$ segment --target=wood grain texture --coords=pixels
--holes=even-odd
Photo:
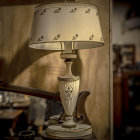
[[[96,135],[99,140],[108,139],[109,139],[110,131],[110,102],[110,78],[109,54],[110,50],[109,27],[109,19],[109,12],[110,5],[109,0],[103,0],[105,1],[99,0],[78,0],[76,1],[81,2],[93,4],[97,6],[103,34],[104,41],[104,45],[103,47],[87,50],[80,50],[79,52],[79,56],[81,60],[81,88],[79,89],[83,90],[86,89],[90,91],[91,94],[89,95],[87,100],[86,103],[86,110]]]
[[[34,6],[31,5],[29,6],[0,7],[0,42],[0,59],[3,63],[3,69],[1,78],[5,83],[9,83],[23,86],[36,88],[52,92],[58,92],[58,84],[57,77],[63,75],[65,71],[65,66],[64,61],[60,59],[59,52],[55,52],[39,50],[35,50],[28,47],[28,42],[33,16]],[[109,46],[110,48],[109,39],[109,0],[77,0],[77,2],[84,2],[94,4],[97,6],[100,18],[104,41],[105,45],[103,47],[86,50],[82,50],[78,51],[78,59],[73,62],[72,70],[75,75],[80,75],[81,80],[80,91],[85,90],[89,90],[91,94],[88,97],[86,103],[86,108],[87,114],[92,125],[96,135],[99,140],[107,140],[110,133],[110,111],[109,107],[110,89],[110,83],[109,78],[110,74],[109,59]]]
[[[63,74],[64,72],[65,65],[61,59],[60,60],[59,52],[46,51],[42,50],[38,50],[32,49],[28,47],[28,41],[30,33],[32,22],[34,10],[34,6],[15,6],[13,7],[1,7],[0,10],[1,13],[0,18],[1,19],[0,30],[1,30],[0,35],[1,40],[0,41],[0,58],[3,62],[4,60],[3,78],[4,82],[9,83],[16,84],[14,85],[28,86],[32,87],[46,90],[54,92],[58,92],[57,79],[58,76]]]

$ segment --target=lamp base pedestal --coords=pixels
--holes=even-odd
[[[59,139],[57,138],[63,138],[61,139],[66,138],[71,139],[78,138],[91,135],[93,136],[92,127],[90,125],[86,124],[76,124],[76,127],[74,128],[65,128],[61,126],[63,125],[59,124],[55,124],[57,125],[52,125],[48,126],[47,131],[46,129],[45,133],[41,133],[41,134],[44,138],[46,136],[44,135],[52,137]]]
[[[77,108],[78,110],[78,114],[74,117],[76,117],[76,123],[75,121],[76,127],[74,128],[66,128],[62,125],[64,125],[63,121],[59,119],[61,117],[52,117],[52,121],[51,119],[43,124],[48,129],[43,130],[40,134],[43,138],[48,139],[58,139],[62,140],[63,139],[68,140],[72,139],[79,140],[77,139],[86,140],[97,140],[96,136],[95,135],[93,130],[92,129],[91,125],[87,125],[91,122],[89,122],[85,111],[85,103],[87,96],[91,93],[88,91],[83,91],[79,93]],[[80,118],[81,114],[83,117],[81,119]],[[79,107],[81,108],[79,111]],[[79,122],[78,123],[79,118],[80,120]],[[80,102],[80,106],[79,104]]]

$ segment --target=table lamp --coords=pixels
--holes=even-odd
[[[103,45],[103,38],[100,25],[98,11],[97,13],[97,8],[93,5],[77,3],[64,2],[64,3],[43,4],[36,7],[35,10],[32,27],[31,34],[29,42],[29,47],[37,49],[61,51],[60,57],[65,60],[66,67],[66,71],[64,76],[58,78],[59,88],[61,100],[64,110],[66,115],[64,123],[55,125],[50,125],[47,129],[47,134],[52,136],[63,137],[76,137],[88,135],[92,134],[92,127],[87,124],[82,124],[74,122],[73,117],[73,113],[75,109],[77,101],[79,90],[79,86],[80,80],[79,76],[74,76],[71,71],[72,60],[78,58],[75,50],[84,49],[88,49],[98,47]]]

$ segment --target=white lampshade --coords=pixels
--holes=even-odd
[[[29,43],[29,47],[38,49],[51,50],[63,50],[62,43],[67,42],[73,42],[74,46],[74,49],[84,49],[98,47],[103,45],[103,38],[100,25],[98,11],[97,13],[97,9],[94,5],[75,3],[57,3],[53,4],[49,4],[41,5],[36,7],[33,22],[30,40]]]

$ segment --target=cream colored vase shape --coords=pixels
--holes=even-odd
[[[66,122],[62,125],[65,127],[75,127],[76,124],[75,123],[73,120],[73,116],[72,116],[76,106],[78,96],[79,90],[79,82],[80,84],[79,80],[74,80],[74,79],[69,81],[68,78],[65,82],[65,79],[63,82],[63,77],[60,81],[59,79],[59,87],[61,100],[66,114]]]

